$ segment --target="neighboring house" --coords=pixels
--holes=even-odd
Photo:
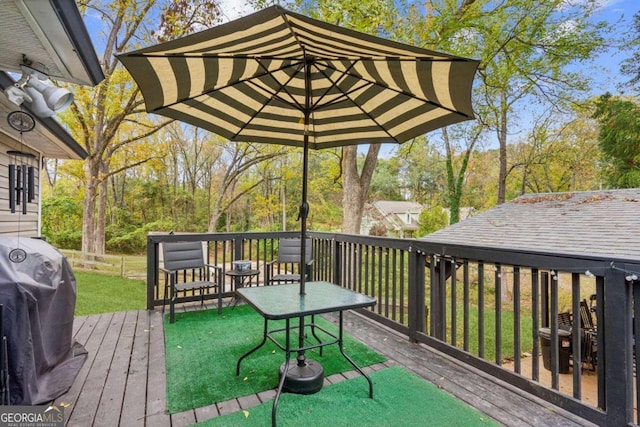
[[[416,238],[419,227],[418,221],[421,213],[424,208],[421,204],[407,201],[377,201],[366,205],[364,210],[360,234],[369,235],[378,230],[382,229],[386,230],[386,236],[405,238]],[[460,208],[460,219],[461,221],[475,214],[475,209],[471,207]],[[446,215],[449,215],[449,209],[445,208]]]
[[[417,222],[423,207],[419,203],[404,201],[376,201],[366,206],[364,211],[361,228],[361,234],[368,235],[373,229],[383,227],[386,231],[388,236],[404,238],[412,238],[419,228]]]
[[[531,194],[523,196],[424,237],[425,241],[455,245],[476,246],[481,248],[550,253],[562,255],[609,257],[637,262],[640,258],[640,245],[637,240],[640,233],[640,189],[624,189],[618,190],[563,193]]]
[[[71,159],[84,159],[88,154],[55,119],[38,117],[25,104],[18,106],[10,101],[5,93],[5,89],[12,87],[21,74],[21,66],[27,60],[41,67],[54,80],[92,86],[103,80],[104,76],[87,30],[74,0],[3,0],[0,12],[0,234],[18,234],[22,236],[40,236],[40,173],[44,158]],[[22,215],[22,199],[14,214],[10,212],[9,181],[9,164],[33,166],[33,201],[27,204],[27,213]],[[36,124],[33,130],[21,133],[10,126],[7,119],[10,113],[21,109],[32,117]],[[23,153],[18,155],[9,152]]]

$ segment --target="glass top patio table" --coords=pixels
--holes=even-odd
[[[280,379],[272,407],[272,427],[276,427],[276,412],[280,396],[287,381],[289,391],[304,394],[314,393],[322,387],[323,379],[323,370],[319,363],[306,359],[304,354],[306,350],[333,344],[337,344],[343,357],[367,380],[369,387],[369,397],[373,399],[373,383],[363,370],[345,353],[343,345],[343,311],[376,305],[376,299],[322,280],[316,282],[306,282],[305,295],[300,295],[300,285],[296,283],[236,289],[236,294],[256,310],[264,319],[264,331],[262,341],[239,358],[236,367],[236,375],[240,376],[240,367],[242,360],[263,346],[269,338],[281,349],[285,351],[285,362],[280,368]],[[314,324],[313,315],[339,311],[338,335],[336,336]],[[312,320],[310,325],[313,335],[319,340],[314,328],[322,330],[335,339],[326,342],[305,346],[304,316],[311,316]],[[299,318],[299,330],[298,347],[292,346],[290,338],[291,318]],[[267,321],[285,319],[286,327],[269,331]],[[285,330],[286,343],[283,347],[270,334]],[[293,351],[298,353],[295,365],[290,369],[291,360],[290,356]]]
[[[328,282],[320,281],[316,282],[307,282],[305,287],[306,295],[299,295],[300,286],[296,283],[238,289],[236,293],[264,317],[270,320],[284,319],[367,307],[375,305],[376,299]]]

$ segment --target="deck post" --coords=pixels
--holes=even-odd
[[[604,325],[598,324],[599,331],[604,331],[600,339],[607,341],[604,346],[605,358],[605,401],[608,426],[617,426],[626,425],[633,422],[633,384],[632,341],[631,315],[632,287],[625,279],[624,265],[618,265],[614,267],[612,262],[611,268],[605,269]]]
[[[333,283],[342,286],[341,277],[342,272],[341,267],[341,244],[338,240],[334,240],[333,243]]]
[[[425,254],[420,251],[413,250],[409,252],[408,281],[408,317],[409,339],[413,341],[417,341],[416,337],[417,333],[421,333],[425,332],[425,272],[426,258]]]
[[[154,291],[156,288],[158,277],[157,273],[159,265],[159,250],[158,243],[152,240],[151,236],[147,236],[147,305],[147,310],[154,310]]]

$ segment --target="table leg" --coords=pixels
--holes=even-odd
[[[259,349],[260,348],[266,343],[268,334],[267,325],[268,320],[265,317],[264,322],[263,339],[261,343],[260,343],[255,347],[250,350],[239,358],[236,369],[236,376],[240,376],[240,365],[243,359]]]
[[[361,375],[365,377],[368,382],[369,386],[369,397],[373,399],[373,385],[371,379],[364,372],[345,352],[343,346],[343,311],[339,311],[339,335],[338,342],[340,351],[347,361],[349,361]]]
[[[174,308],[176,298],[175,283],[178,280],[173,275],[171,279],[170,295],[171,299],[170,300],[170,322],[172,325],[175,321],[175,306]],[[176,274],[178,273],[173,273]]]
[[[218,299],[217,303],[218,315],[222,314],[223,305],[222,298],[224,284],[223,281],[222,275],[220,272],[218,282]]]
[[[272,408],[272,427],[276,427],[276,417],[277,405],[278,405],[280,396],[282,392],[289,367],[291,351],[289,332],[290,332],[290,319],[287,318],[285,326],[286,330],[285,349],[285,360],[284,369],[282,374],[280,380],[274,400]]]
[[[321,339],[320,339],[316,333],[315,322],[315,315],[312,315],[311,318],[311,328],[312,334],[316,339],[319,342],[317,343],[322,343]],[[322,357],[323,355],[323,346],[319,347],[319,356]]]
[[[234,310],[240,298],[239,298],[237,294],[236,295],[234,290],[234,293],[232,305],[232,310]],[[242,282],[236,282],[235,286],[235,290],[239,289],[237,288],[242,288],[243,286]],[[238,279],[240,278],[235,278]]]

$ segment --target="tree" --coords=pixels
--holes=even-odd
[[[594,116],[600,122],[599,145],[603,153],[606,164],[604,172],[608,185],[614,188],[629,188],[640,187],[640,105],[633,100],[616,97],[606,94],[598,99]]]
[[[139,39],[150,41],[150,34],[145,34],[146,25],[159,17],[155,7],[161,3],[154,0],[142,2],[124,0],[110,3],[89,2],[81,7],[84,13],[89,8],[98,14],[103,22],[106,38],[97,44],[103,47],[101,63],[106,79],[94,88],[78,87],[67,121],[77,140],[82,143],[88,154],[85,164],[85,196],[83,209],[82,252],[101,254],[105,252],[105,231],[109,177],[147,161],[154,156],[127,158],[114,169],[111,162],[117,154],[152,135],[171,121],[154,122],[141,109],[143,102],[137,89],[126,72],[115,59],[114,54],[135,48]],[[211,6],[214,2],[202,0],[194,2],[183,1],[167,2],[167,6],[161,11],[158,36],[173,37],[188,33],[204,22],[213,22],[217,16]],[[128,152],[139,153],[143,151],[135,149]]]
[[[467,148],[456,158],[454,145],[450,137],[446,127],[441,130],[446,152],[446,160],[447,184],[446,193],[450,211],[450,223],[454,224],[460,221],[460,204],[463,194],[463,187],[470,158],[477,143],[480,137],[479,127],[472,126],[475,133],[467,135]],[[459,163],[456,173],[456,167],[454,163]]]
[[[640,11],[633,16],[633,21],[632,28],[627,40],[624,42],[623,46],[630,46],[633,50],[631,57],[623,61],[621,65],[621,72],[629,77],[629,80],[622,85],[622,87],[627,87],[636,92],[640,92]]]
[[[446,172],[444,159],[442,153],[437,150],[434,143],[423,136],[408,142],[398,147],[397,156],[394,160],[400,164],[399,176],[400,180],[400,189],[403,193],[403,200],[411,200],[427,206],[444,204],[443,194],[446,184]]]
[[[402,185],[399,177],[402,165],[398,156],[388,159],[379,158],[371,182],[368,196],[370,200],[404,200],[402,192]]]
[[[212,196],[212,209],[209,221],[208,232],[217,231],[221,215],[245,195],[270,178],[266,176],[260,176],[256,179],[242,182],[238,185],[241,176],[262,162],[272,159],[283,154],[281,146],[269,146],[258,144],[227,142],[222,144],[224,153],[221,158],[222,163],[218,169],[218,173],[211,188]],[[231,225],[227,214],[226,222],[227,228]]]
[[[409,36],[435,49],[441,49],[458,55],[475,57],[481,60],[475,90],[474,102],[478,117],[485,130],[494,133],[499,149],[498,203],[503,203],[506,197],[507,165],[507,146],[519,117],[535,116],[549,109],[562,110],[579,94],[588,88],[588,76],[567,70],[567,66],[578,61],[584,63],[604,47],[604,36],[609,29],[605,24],[590,21],[597,5],[593,2],[577,2],[569,4],[563,0],[515,0],[507,2],[496,2],[491,0],[439,1],[432,0],[427,2],[423,15],[420,8],[413,8],[410,15],[414,23],[414,33]],[[467,140],[471,141],[476,132],[472,130]]]
[[[586,116],[588,110],[581,108],[576,110],[571,118],[559,117],[555,114],[543,118],[535,124],[526,141],[511,145],[509,151],[510,165],[507,174],[512,177],[511,184],[507,188],[507,196],[515,197],[528,192],[532,193],[578,191],[597,189],[599,185],[597,167],[600,156],[597,139],[598,131],[594,120]],[[520,178],[518,183],[514,178]]]
[[[432,206],[430,207],[425,207],[420,214],[417,222],[419,227],[418,236],[425,236],[449,225],[449,217],[445,209],[440,206]]]

